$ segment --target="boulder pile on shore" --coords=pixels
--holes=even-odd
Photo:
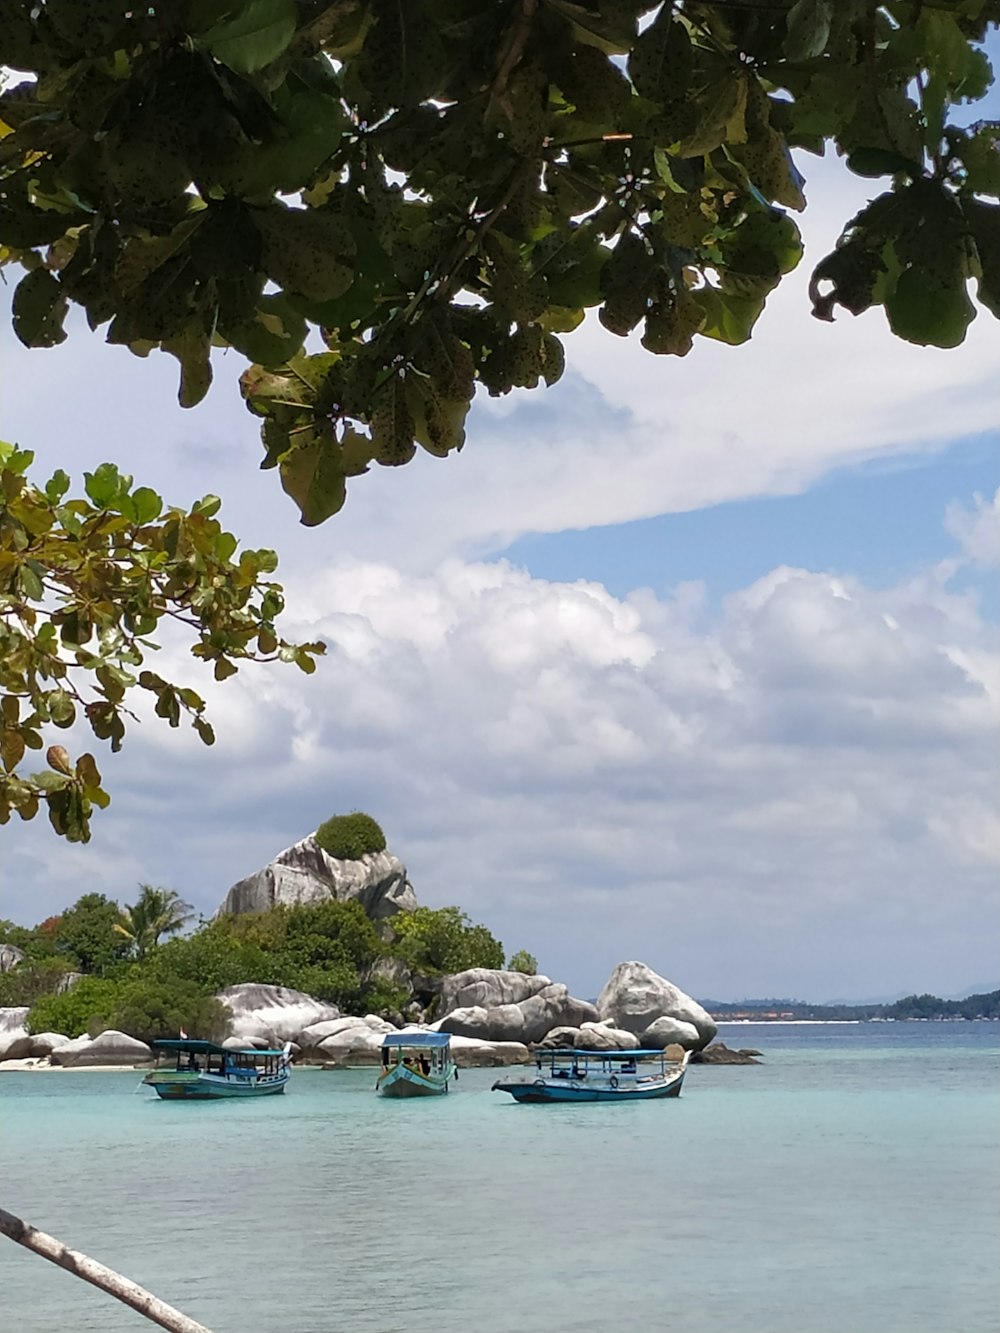
[[[675,1043],[694,1053],[704,1052],[718,1032],[712,1017],[694,1000],[642,962],[619,963],[594,1003],[571,996],[567,987],[544,976],[477,967],[442,979],[435,1022],[409,1025],[401,1030],[449,1032],[456,1062],[460,1067],[512,1065],[529,1062],[532,1048],[569,1047],[594,1050],[659,1049]],[[279,1047],[290,1041],[295,1061],[334,1068],[377,1063],[383,1035],[401,1028],[379,1015],[343,1016],[338,1008],[297,990],[251,982],[226,988],[216,996],[232,1013],[228,1047]],[[28,1033],[26,1007],[0,1009],[0,1068],[58,1068],[130,1067],[152,1060],[151,1047],[124,1032],[106,1031],[94,1037]],[[719,1045],[704,1054],[705,1062],[754,1062]]]

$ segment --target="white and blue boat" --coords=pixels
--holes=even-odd
[[[180,1038],[155,1040],[152,1044],[158,1058],[158,1066],[145,1076],[142,1084],[151,1086],[160,1098],[173,1100],[257,1097],[282,1093],[290,1079],[290,1042],[282,1049],[230,1049],[205,1040]],[[160,1055],[168,1056],[169,1064],[159,1065]]]
[[[599,1051],[568,1049],[538,1050],[535,1059],[536,1069],[534,1077],[497,1080],[491,1090],[507,1092],[518,1102],[538,1103],[612,1101],[635,1101],[679,1096],[687,1067],[689,1053],[677,1045],[663,1050],[631,1050]]]
[[[448,1092],[449,1081],[457,1076],[457,1070],[451,1053],[449,1033],[413,1031],[401,1031],[385,1035],[381,1047],[381,1070],[376,1081],[376,1090],[383,1096],[400,1098],[443,1094]]]

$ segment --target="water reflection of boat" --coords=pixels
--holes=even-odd
[[[492,1085],[492,1090],[507,1092],[519,1102],[635,1101],[679,1096],[690,1054],[677,1045],[662,1050],[593,1051],[568,1049],[540,1050],[535,1054],[536,1071],[534,1076],[499,1080]]]
[[[449,1081],[458,1075],[450,1047],[450,1034],[434,1032],[403,1032],[386,1034],[381,1045],[382,1069],[378,1076],[376,1090],[384,1096],[395,1097],[427,1096],[447,1093]]]
[[[152,1087],[162,1099],[205,1099],[260,1096],[282,1093],[290,1078],[290,1043],[280,1050],[231,1049],[203,1040],[181,1038],[156,1040],[152,1043],[158,1058],[158,1066],[145,1076],[142,1083]],[[171,1062],[159,1065],[161,1054]]]

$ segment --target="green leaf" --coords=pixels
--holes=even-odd
[[[19,340],[27,347],[52,347],[65,341],[66,335],[62,325],[68,310],[68,301],[60,283],[53,275],[43,268],[37,268],[21,279],[14,293],[12,306],[14,331]]]
[[[197,44],[237,73],[250,74],[270,64],[285,51],[294,35],[296,26],[296,9],[294,0],[242,0],[232,17],[219,23],[197,39]]]
[[[85,492],[98,509],[107,509],[113,506],[123,489],[127,491],[128,487],[121,484],[123,480],[115,464],[105,463],[98,466],[93,474],[84,472]]]
[[[49,713],[52,723],[61,728],[67,728],[75,722],[76,710],[72,697],[64,690],[56,690],[49,693],[47,700]]]
[[[341,509],[346,499],[346,486],[336,443],[331,437],[322,437],[310,431],[308,441],[293,448],[280,459],[279,469],[282,488],[298,505],[303,526],[316,526]]]
[[[832,0],[796,0],[786,16],[786,34],[784,49],[787,59],[796,62],[813,59],[821,55],[826,48],[829,39],[833,9]]]
[[[741,345],[750,338],[753,326],[763,309],[764,303],[763,297],[751,298],[727,294],[710,287],[705,287],[691,293],[692,299],[702,312],[704,317],[700,330],[703,335],[731,345]]]
[[[281,286],[304,297],[319,300],[330,300],[343,294],[353,281],[356,244],[349,225],[339,213],[323,210],[290,209],[277,203],[269,208],[251,210],[262,239],[262,264],[269,277]]]
[[[971,199],[963,199],[962,208],[976,248],[977,294],[979,300],[995,317],[1000,318],[1000,206]]]
[[[197,405],[205,397],[212,382],[212,369],[210,357],[210,341],[208,333],[200,323],[190,323],[179,334],[163,340],[162,349],[175,357],[180,362],[181,374],[178,401],[182,407],[189,408]]]
[[[45,489],[46,498],[53,504],[58,504],[70,486],[70,478],[62,469],[58,469],[46,484]]]
[[[44,585],[38,573],[31,563],[26,563],[20,566],[18,573],[19,583],[23,596],[28,599],[38,601],[44,597]]]
[[[879,148],[858,148],[847,157],[847,167],[857,175],[870,178],[904,173],[914,179],[921,174],[921,168],[919,164],[892,150]]]
[[[691,43],[687,29],[679,17],[675,19],[673,5],[665,4],[661,8],[654,22],[639,35],[629,56],[628,72],[639,94],[656,102],[679,101],[686,94],[692,66]]]
[[[414,442],[414,422],[407,398],[405,377],[400,374],[393,374],[389,381],[378,393],[371,416],[371,430],[374,459],[384,466],[398,466],[409,462],[417,451]]]
[[[959,141],[958,152],[966,173],[966,183],[969,189],[977,193],[1000,196],[1000,132],[984,130]]]
[[[975,308],[969,299],[962,270],[956,265],[951,272],[930,273],[913,267],[901,274],[894,292],[884,301],[892,332],[912,343],[948,348],[960,345],[964,340],[968,325],[975,316]]]
[[[162,499],[155,491],[148,487],[137,487],[131,496],[135,513],[135,521],[142,526],[151,523],[157,519],[162,511],[163,505]]]
[[[697,128],[681,140],[676,149],[676,154],[682,158],[696,157],[712,152],[723,144],[740,144],[746,139],[745,119],[747,107],[747,79],[740,70],[730,70],[722,74],[712,83],[705,87],[694,101],[692,108],[698,115]]]

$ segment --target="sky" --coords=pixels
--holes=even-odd
[[[462,454],[373,472],[351,483],[347,509],[319,529],[302,529],[273,472],[260,472],[258,429],[238,398],[239,356],[217,356],[215,387],[197,410],[177,407],[175,362],[160,353],[140,361],[72,319],[70,340],[55,350],[24,350],[0,319],[0,435],[37,451],[37,480],[61,466],[75,477],[108,459],[178,504],[212,491],[225,498],[221,517],[246,545],[276,547],[287,596],[286,637],[327,641],[328,654],[310,679],[290,667],[246,667],[221,687],[172,640],[152,666],[203,693],[220,741],[212,750],[145,713],[117,757],[91,741],[114,799],[84,848],[57,841],[44,819],[0,829],[0,915],[31,924],[93,890],[130,902],[139,881],[169,886],[210,915],[230,887],[333,814],[361,808],[377,817],[424,905],[456,904],[577,994],[594,996],[618,961],[637,957],[696,997],[874,998],[921,990],[948,996],[998,984],[998,754],[997,566],[1000,561],[999,326],[982,310],[959,350],[921,349],[893,340],[879,311],[822,324],[808,314],[807,273],[879,183],[850,180],[836,162],[807,157],[806,260],[772,297],[749,345],[734,349],[700,339],[686,359],[654,357],[589,320],[567,340],[568,372],[556,387],[475,402]]]

